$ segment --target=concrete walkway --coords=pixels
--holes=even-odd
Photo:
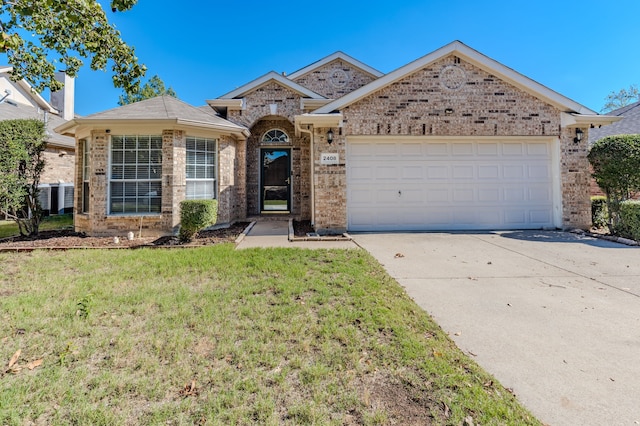
[[[289,241],[289,224],[288,220],[270,220],[268,221],[259,221],[255,222],[246,235],[241,240],[236,247],[236,249],[278,247],[312,249],[354,249],[359,247],[352,241],[346,240],[330,241],[332,240],[312,241]]]
[[[386,269],[453,339],[459,347],[508,388],[512,388],[520,401],[545,423],[551,425],[640,425],[640,248],[562,232],[514,231],[477,233],[353,234],[355,241],[380,261]]]

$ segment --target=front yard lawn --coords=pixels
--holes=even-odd
[[[231,244],[184,250],[88,250],[0,254],[0,425],[44,424],[106,425],[111,424],[267,424],[398,425],[461,424],[470,416],[475,424],[540,424],[502,386],[464,355],[367,253],[361,250],[338,251],[287,249],[262,249],[235,251]]]

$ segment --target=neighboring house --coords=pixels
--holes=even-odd
[[[150,233],[170,233],[179,225],[179,203],[186,198],[217,198],[220,224],[253,217],[283,215],[312,222],[318,232],[408,230],[588,228],[590,224],[589,181],[587,146],[588,128],[617,122],[617,117],[602,116],[458,42],[453,42],[386,75],[339,51],[288,76],[273,71],[197,108],[170,97],[159,97],[73,120],[55,130],[76,137],[79,159],[76,169],[76,229],[93,235],[118,233],[143,227]]]
[[[61,91],[52,94],[51,103],[47,101],[34,91],[30,84],[24,80],[15,82],[10,79],[11,66],[0,66],[0,120],[36,118],[46,123],[47,145],[44,153],[45,161],[45,169],[41,176],[40,183],[40,199],[45,215],[68,213],[73,211],[74,192],[75,138],[56,133],[54,129],[73,117],[73,97],[74,81],[59,73],[58,78],[64,78],[65,88]]]
[[[608,111],[607,115],[621,118],[621,120],[610,125],[602,127],[597,127],[590,129],[588,142],[590,147],[596,141],[607,136],[626,134],[640,134],[640,101],[609,112]],[[590,193],[592,196],[605,195],[592,177],[590,187]]]

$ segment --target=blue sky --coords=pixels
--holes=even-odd
[[[308,2],[297,0],[246,1],[140,0],[129,13],[107,13],[129,44],[135,46],[137,57],[149,67],[147,77],[157,74],[177,92],[179,98],[196,106],[205,105],[205,100],[218,97],[272,70],[291,73],[336,51],[341,50],[385,74],[454,40],[458,40],[536,81],[596,111],[601,109],[607,94],[640,82],[640,24],[640,1],[553,0],[523,1],[517,0],[484,2],[461,0],[330,1]],[[109,72],[95,72],[86,67],[76,80],[76,113],[86,115],[115,107],[121,90],[113,88]]]

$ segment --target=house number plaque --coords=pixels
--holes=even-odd
[[[335,165],[339,164],[339,154],[337,153],[321,153],[320,159],[320,163],[323,165]]]

